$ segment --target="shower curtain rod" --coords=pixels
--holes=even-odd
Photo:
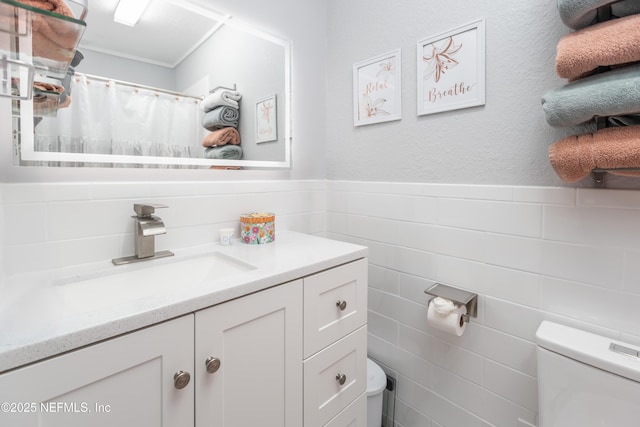
[[[166,94],[179,96],[193,99],[202,100],[202,97],[199,97],[182,93],[181,92],[171,91],[155,87],[138,84],[130,82],[93,75],[79,72],[75,72],[74,75],[84,76],[90,79],[97,80],[105,82],[115,82],[115,83],[135,88],[144,89],[159,92],[165,93]]]

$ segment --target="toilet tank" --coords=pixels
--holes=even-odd
[[[536,332],[537,343],[539,427],[631,427],[640,426],[640,347],[635,346],[555,323],[543,321]]]

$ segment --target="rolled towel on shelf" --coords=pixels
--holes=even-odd
[[[33,44],[33,56],[53,59],[59,61],[67,62],[73,60],[74,50],[79,37],[77,25],[70,25],[64,21],[44,15],[38,14],[34,14],[34,19],[32,24]],[[17,0],[18,2],[34,8],[36,8],[68,17],[74,18],[73,13],[64,0]]]
[[[556,68],[558,76],[572,80],[591,74],[599,67],[625,64],[640,61],[640,15],[636,15],[600,23],[566,35],[562,37],[557,45]]]
[[[541,100],[547,123],[552,126],[572,126],[580,124],[592,119],[596,116],[616,116],[636,114],[640,111],[640,64],[635,64],[588,77],[569,83],[561,88],[547,92]]]
[[[208,112],[218,107],[227,106],[235,108],[239,108],[239,102],[242,96],[240,92],[232,90],[224,89],[218,89],[204,98],[204,100],[200,103],[200,107],[204,112]]]
[[[236,145],[240,144],[240,135],[236,128],[230,127],[226,127],[214,131],[205,136],[205,137],[202,141],[202,146],[206,147],[217,146],[222,146],[228,144]]]
[[[586,177],[595,169],[605,169],[614,174],[629,176],[640,176],[640,171],[620,171],[614,169],[631,168],[640,168],[640,126],[603,128],[593,133],[569,136],[550,145],[548,151],[551,165],[560,178],[567,182],[576,182]]]
[[[598,8],[607,6],[611,6],[611,15],[618,18],[640,13],[640,2],[637,0],[625,0],[621,1],[615,0],[558,0],[557,3],[558,12],[563,23],[571,29],[578,30],[589,26],[598,23]]]
[[[220,106],[204,114],[201,122],[203,127],[208,130],[213,131],[226,127],[231,127],[238,128],[239,124],[239,111],[237,108],[226,106]]]
[[[242,158],[243,152],[239,145],[226,145],[218,147],[210,147],[206,148],[204,154],[205,158],[212,159],[238,160]]]
[[[73,13],[64,0],[14,0],[20,3],[32,7],[52,12],[69,17],[74,17]]]

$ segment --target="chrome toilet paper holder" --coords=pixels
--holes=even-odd
[[[477,318],[477,294],[469,292],[463,290],[439,283],[437,283],[424,291],[426,294],[451,300],[453,303],[465,305],[467,310],[467,314],[463,315],[463,320],[468,323],[470,317]]]

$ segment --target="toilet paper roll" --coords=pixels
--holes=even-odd
[[[452,309],[448,312],[442,312],[442,310],[438,311],[438,306],[432,301],[429,302],[427,320],[430,327],[436,328],[445,332],[460,336],[464,333],[466,326],[466,322],[464,322],[463,317],[467,312],[466,306],[461,304],[452,304]]]

